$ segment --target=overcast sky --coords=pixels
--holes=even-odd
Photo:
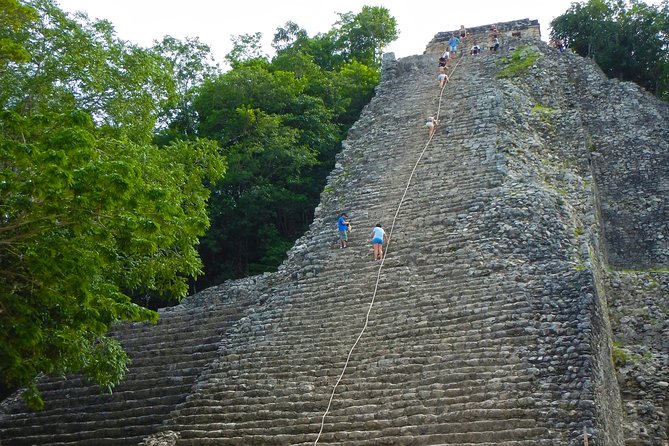
[[[337,13],[350,12],[359,13],[363,5],[386,7],[396,19],[400,33],[399,38],[384,50],[401,57],[423,53],[427,44],[437,32],[456,29],[463,25],[470,27],[527,18],[540,20],[543,40],[547,40],[550,21],[568,9],[573,0],[509,0],[433,1],[417,2],[409,0],[336,0],[332,1],[304,0],[120,0],[57,0],[63,10],[69,12],[84,11],[92,18],[106,19],[112,22],[120,38],[142,46],[150,46],[154,40],[161,40],[163,36],[170,35],[177,38],[196,37],[210,46],[217,61],[223,65],[223,58],[231,50],[230,35],[262,33],[266,53],[271,53],[270,43],[277,27],[281,27],[290,20],[305,28],[310,36],[329,30],[338,18]],[[652,0],[647,3],[660,3]]]

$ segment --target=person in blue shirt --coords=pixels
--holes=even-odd
[[[450,51],[455,53],[457,50],[457,46],[460,42],[460,38],[459,40],[455,35],[455,33],[452,33],[451,39],[449,41]]]
[[[383,229],[381,224],[377,224],[373,229],[372,236],[372,240],[374,256],[374,260],[381,260],[383,257],[383,243],[388,241],[388,237]]]
[[[339,217],[337,222],[340,244],[340,249],[347,248],[348,234],[349,227],[350,223],[346,214],[342,212]]]

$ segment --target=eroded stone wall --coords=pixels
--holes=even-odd
[[[509,80],[533,99],[507,119],[524,134],[533,135],[535,152],[542,168],[545,184],[567,198],[587,218],[574,222],[574,232],[588,239],[582,250],[583,263],[578,268],[591,269],[595,278],[598,308],[593,315],[611,339],[598,339],[600,373],[604,383],[618,380],[621,396],[613,386],[601,385],[598,392],[602,401],[622,399],[625,445],[665,445],[667,440],[668,363],[669,313],[669,271],[666,266],[669,249],[667,242],[669,205],[667,183],[669,176],[669,107],[634,84],[607,79],[593,62],[568,53],[560,53],[543,45],[535,45],[533,50],[542,56],[525,74]],[[613,356],[615,369],[600,366],[611,360],[607,356]],[[591,202],[578,197],[584,190],[593,197]],[[522,114],[534,114],[535,118],[525,125]],[[615,422],[616,413],[607,415]]]

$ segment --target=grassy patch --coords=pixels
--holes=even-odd
[[[500,78],[507,78],[516,77],[526,72],[540,57],[539,53],[526,46],[515,49],[509,58],[505,58],[501,59],[505,66],[497,75]]]
[[[586,150],[591,153],[597,152],[597,149],[592,139],[588,134],[586,137],[585,146]]]
[[[614,365],[618,368],[622,366],[626,362],[631,359],[630,355],[622,349],[621,343],[614,342],[612,348],[612,357]]]
[[[534,113],[545,114],[549,114],[554,112],[555,110],[549,107],[543,106],[539,104],[535,104],[532,109]]]
[[[658,282],[654,280],[650,280],[646,285],[646,289],[649,291],[651,291],[659,287],[659,283]]]
[[[552,116],[555,110],[549,107],[546,107],[539,104],[535,104],[532,109],[533,113],[537,114],[540,120],[545,124],[551,124]]]
[[[554,188],[555,192],[561,196],[563,197],[567,197],[568,196],[568,192],[566,189],[560,188]]]

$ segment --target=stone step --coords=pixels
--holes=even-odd
[[[144,408],[144,410],[138,409],[134,411],[129,410],[125,416],[119,417],[117,413],[109,412],[103,412],[83,415],[80,413],[72,411],[59,414],[58,415],[40,416],[35,417],[32,421],[38,421],[38,423],[29,423],[24,420],[20,420],[16,423],[16,427],[3,429],[3,433],[11,438],[11,435],[19,435],[27,433],[32,436],[37,436],[51,432],[48,424],[61,423],[67,423],[74,431],[91,433],[96,432],[103,432],[107,429],[115,429],[119,425],[119,421],[125,422],[129,420],[136,426],[135,430],[141,430],[141,426],[155,426],[161,424],[167,412],[157,413],[152,413]],[[21,421],[26,423],[19,427]]]
[[[213,322],[210,326],[203,326],[204,329],[200,332],[193,333],[187,330],[185,325],[176,326],[169,332],[159,332],[140,343],[142,338],[139,334],[139,339],[135,338],[124,339],[123,345],[127,347],[129,351],[140,350],[149,350],[154,349],[158,350],[169,349],[181,349],[186,350],[200,347],[207,344],[221,337],[219,333],[221,329],[220,323]],[[212,330],[205,330],[209,327]]]
[[[145,425],[135,426],[129,423],[124,423],[121,427],[117,427],[105,429],[85,430],[74,430],[70,433],[61,432],[57,432],[52,428],[50,433],[33,435],[29,433],[21,436],[13,437],[10,446],[31,446],[38,445],[61,446],[86,446],[107,445],[112,446],[131,445],[140,443],[148,434],[155,431],[160,425]]]
[[[127,388],[130,383],[137,382],[141,382],[141,386],[145,386],[149,388],[158,387],[166,383],[170,383],[178,387],[183,385],[190,378],[197,374],[201,367],[206,364],[202,359],[198,361],[193,361],[182,368],[177,368],[173,365],[159,364],[155,362],[148,362],[142,367],[132,368],[126,375],[126,380],[120,384],[115,389],[115,393]],[[99,387],[89,383],[76,375],[68,378],[67,381],[58,380],[54,378],[40,383],[40,390],[46,394],[52,392],[56,393],[61,391],[70,392],[79,389],[93,389],[100,394]],[[198,364],[198,368],[193,366]]]
[[[452,412],[467,410],[484,412],[493,409],[510,411],[520,409],[534,410],[535,405],[548,395],[540,393],[518,399],[517,395],[528,393],[536,385],[529,382],[502,383],[498,386],[488,386],[481,380],[473,380],[451,388],[444,388],[437,386],[430,388],[423,386],[415,392],[403,392],[395,387],[398,383],[388,383],[389,389],[363,389],[358,392],[337,389],[333,410],[338,407],[354,406],[360,401],[385,409],[392,407],[415,411],[418,406],[423,413],[441,413],[445,410]],[[202,413],[211,420],[234,421],[257,418],[259,412],[264,413],[268,411],[294,413],[324,410],[331,393],[305,394],[299,397],[306,390],[305,386],[295,386],[291,388],[277,387],[274,391],[287,394],[295,391],[294,398],[277,399],[270,388],[263,391],[249,391],[249,396],[240,397],[233,389],[216,392],[207,389],[207,397],[186,402],[178,407],[179,420],[184,420],[189,417],[202,418]],[[317,389],[324,392],[331,391],[332,386]]]
[[[65,440],[60,440],[61,436],[57,435],[47,435],[36,437],[31,437],[27,440],[20,439],[15,443],[11,443],[12,446],[33,446],[42,444],[50,446],[117,446],[136,445],[141,443],[143,439],[147,437],[148,433],[141,433],[138,435],[127,435],[123,431],[119,436],[116,431],[110,431],[108,437],[98,437],[102,433],[97,433],[90,438],[82,439],[77,439],[76,436],[67,436]]]
[[[102,393],[97,386],[85,387],[71,387],[68,391],[48,392],[44,394],[45,405],[48,409],[48,413],[60,411],[67,412],[70,407],[94,405],[101,407],[107,404],[122,401],[128,404],[132,404],[152,406],[154,401],[159,405],[167,404],[176,395],[186,395],[191,388],[192,384],[188,383],[177,385],[167,382],[153,382],[154,386],[149,386],[142,383],[133,382],[126,384],[125,388],[117,389],[111,394]]]
[[[523,446],[538,445],[558,445],[554,442],[538,442],[537,440],[548,433],[546,429],[528,427],[524,428],[504,429],[502,425],[500,430],[487,431],[473,430],[485,427],[481,425],[473,425],[470,431],[461,432],[457,430],[443,433],[431,433],[425,434],[423,426],[413,426],[389,428],[382,431],[357,431],[329,433],[325,432],[320,438],[319,444],[326,444],[367,445],[371,443],[381,445],[460,445],[467,444],[507,446],[518,444]],[[316,437],[318,430],[311,434],[306,433],[295,435],[280,433],[273,434],[269,432],[245,432],[240,435],[234,431],[235,437],[230,437],[227,430],[217,431],[189,429],[181,431],[181,439],[178,445],[246,445],[250,444],[265,445],[285,445],[312,444]],[[458,426],[453,424],[447,428]],[[195,440],[189,442],[190,437]]]
[[[519,390],[490,390],[483,392],[476,392],[474,388],[466,386],[448,391],[440,390],[418,390],[414,393],[385,396],[380,388],[377,392],[361,392],[358,396],[350,393],[337,394],[333,404],[331,415],[332,419],[343,416],[343,420],[353,419],[358,415],[366,418],[370,413],[374,419],[380,419],[382,413],[386,419],[392,413],[401,416],[420,414],[434,418],[451,421],[489,419],[503,420],[520,416],[531,418],[536,412],[535,405],[543,395],[518,399],[512,396]],[[218,394],[216,399],[207,399],[196,405],[183,404],[174,414],[178,414],[176,421],[182,425],[191,425],[195,423],[262,423],[271,418],[296,417],[304,417],[324,410],[330,395],[314,395],[309,399],[296,399],[279,402],[269,393],[265,396],[252,397],[247,400],[237,401],[231,396],[232,392]],[[232,400],[226,401],[220,400],[226,395]],[[461,396],[463,391],[468,392],[466,397]],[[360,401],[364,401],[366,405],[360,407]],[[499,395],[508,395],[501,399]],[[439,393],[445,395],[436,397]]]
[[[115,400],[99,405],[99,411],[83,414],[82,416],[81,407],[76,404],[49,408],[45,412],[28,414],[20,413],[11,415],[12,425],[24,429],[29,426],[41,426],[51,422],[65,421],[66,418],[74,421],[97,420],[111,420],[132,419],[145,416],[148,411],[154,415],[165,415],[178,404],[184,401],[185,395],[162,396],[140,402],[132,401]]]

